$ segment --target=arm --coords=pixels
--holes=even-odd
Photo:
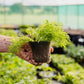
[[[29,62],[34,65],[37,65],[37,64],[33,59],[32,51],[30,46],[27,42],[27,46],[26,44],[23,45],[19,53],[19,54],[14,53],[17,55],[17,56]],[[8,52],[9,48],[9,46],[10,46],[12,42],[10,41],[11,37],[0,35],[0,50],[1,54],[3,52]],[[43,63],[39,63],[38,65],[39,65]],[[25,52],[25,50],[26,50],[26,51]]]
[[[0,52],[8,52],[9,47],[12,42],[8,41],[10,40],[10,37],[6,36],[0,35]]]

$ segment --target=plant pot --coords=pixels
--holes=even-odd
[[[50,42],[40,41],[42,42],[29,42],[32,50],[33,58],[35,61],[35,62],[40,63],[42,63],[50,61]]]

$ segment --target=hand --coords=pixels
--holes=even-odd
[[[52,46],[50,50],[51,50],[51,54],[54,50]]]
[[[27,43],[22,46],[20,51],[19,54],[16,55],[23,59],[34,65],[41,65],[43,63],[39,63],[35,62],[35,60],[33,58],[32,51],[31,47],[29,43]],[[51,52],[53,52],[53,48],[51,46]],[[50,63],[50,61],[46,62],[49,63]]]

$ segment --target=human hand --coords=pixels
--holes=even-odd
[[[35,60],[33,58],[32,51],[31,47],[29,43],[24,44],[21,48],[21,49],[17,55],[19,57],[25,60],[34,65],[41,65],[43,63],[39,63],[35,62]],[[50,52],[53,52],[53,48],[51,46]],[[50,63],[50,59],[49,61],[46,63]]]

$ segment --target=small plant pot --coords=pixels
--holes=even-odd
[[[35,62],[40,63],[42,63],[50,61],[50,42],[40,41],[42,42],[30,42],[30,45],[32,50],[33,58],[35,61]]]

